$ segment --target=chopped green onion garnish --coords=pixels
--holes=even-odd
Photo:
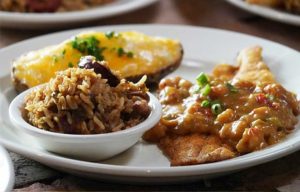
[[[208,84],[208,79],[206,75],[204,74],[206,73],[201,72],[197,77],[196,79],[199,86],[203,87],[204,86],[207,84]]]
[[[66,52],[66,50],[65,48],[62,52],[63,57],[64,56]]]
[[[270,101],[274,101],[275,98],[274,95],[268,94],[266,94],[266,96]]]
[[[115,33],[114,31],[108,31],[110,32],[106,32],[105,35],[108,39],[110,39],[114,37]]]
[[[211,101],[211,105],[218,104],[220,104],[220,101],[218,100],[213,100],[215,101]]]
[[[201,103],[201,107],[209,107],[210,105],[210,101],[206,100],[203,100]]]
[[[238,91],[238,89],[234,86],[228,82],[227,81],[226,85],[230,92],[235,93],[239,92]]]
[[[202,88],[197,85],[195,85],[194,87],[193,85],[191,92],[192,90],[192,93],[196,94],[200,93],[201,89]]]
[[[208,84],[207,84],[201,89],[201,94],[204,96],[210,95],[209,94],[211,91],[211,86]]]
[[[212,113],[216,115],[220,114],[222,112],[222,108],[221,104],[217,103],[215,105],[214,103],[211,107]]]

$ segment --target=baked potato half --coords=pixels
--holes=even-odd
[[[160,37],[152,37],[135,31],[115,33],[111,32],[104,33],[91,31],[82,33],[65,41],[60,44],[29,52],[21,56],[13,62],[12,71],[12,81],[17,91],[22,91],[26,89],[49,81],[55,74],[58,71],[64,70],[70,67],[78,67],[78,62],[82,56],[90,55],[94,56],[98,60],[103,60],[107,61],[109,68],[114,72],[118,73],[120,77],[133,81],[140,79],[144,75],[148,75],[146,84],[155,84],[163,77],[174,70],[180,65],[183,55],[183,48],[179,41]]]

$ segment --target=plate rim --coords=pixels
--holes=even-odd
[[[300,53],[300,49],[299,51],[284,44],[274,41],[270,39],[257,36],[246,33],[230,30],[220,28],[216,28],[203,26],[190,25],[172,24],[164,24],[160,23],[146,24],[142,24],[136,23],[138,24],[119,24],[109,25],[97,26],[81,27],[64,30],[53,32],[48,33],[41,35],[36,36],[16,42],[4,47],[0,48],[0,54],[8,49],[10,49],[21,44],[40,39],[44,38],[47,36],[54,36],[59,34],[63,34],[72,32],[89,31],[97,30],[103,28],[117,28],[119,29],[133,27],[146,28],[144,27],[164,28],[169,28],[167,27],[176,28],[184,28],[206,30],[212,30],[218,32],[227,33],[231,33],[231,34],[243,36],[247,38],[255,38],[261,41],[264,41],[268,43],[272,43],[272,44],[283,47],[288,50],[295,53]],[[229,1],[231,0],[227,0],[225,1]],[[156,1],[158,0],[153,0]]]
[[[14,173],[14,169],[13,164],[11,158],[9,154],[4,147],[0,145],[0,156],[2,156],[4,161],[4,165],[6,165],[8,173],[7,171],[6,174],[8,177],[7,183],[4,183],[5,184],[1,187],[0,188],[4,189],[4,191],[11,191],[14,185],[15,177]],[[0,184],[0,185],[3,184],[1,181]]]
[[[158,2],[158,0],[124,0],[122,1],[118,0],[106,5],[101,6],[80,11],[61,12],[55,13],[28,13],[14,12],[0,11],[0,18],[4,24],[1,25],[6,26],[5,22],[12,22],[19,23],[24,22],[29,23],[33,25],[37,24],[54,23],[58,24],[67,22],[71,23],[75,23],[94,19],[99,18],[104,18],[114,16],[136,10],[145,7],[154,3]]]
[[[225,0],[229,3],[235,6],[244,10],[261,16],[272,20],[287,24],[291,24],[293,25],[300,26],[300,14],[298,17],[298,15],[286,12],[285,12],[271,8],[261,6],[257,5],[250,5],[245,2],[243,1],[245,0]]]
[[[237,165],[234,163],[238,157],[230,160],[201,165],[196,165],[176,167],[146,167],[117,165],[89,162],[72,159],[50,154],[45,151],[42,151],[36,148],[29,150],[26,147],[0,137],[0,141],[4,146],[13,151],[40,162],[50,165],[64,164],[64,168],[70,168],[82,171],[87,171],[94,173],[100,173],[108,175],[123,176],[130,176],[155,177],[160,176],[158,177],[166,176],[170,177],[191,176],[202,174],[212,174],[227,171],[232,171],[245,168],[270,161],[292,153],[300,149],[300,142],[293,144],[290,150],[280,149],[275,151],[277,156],[275,156],[272,150],[264,154],[264,159],[258,162],[253,156],[251,152],[249,158],[246,154],[242,157],[248,157],[248,161],[246,161]],[[300,57],[299,52],[284,45],[272,41],[246,34],[227,30],[193,26],[172,25],[158,24],[152,24],[134,25],[130,24],[128,25],[113,25],[109,26],[81,28],[47,34],[22,41],[9,46],[0,50],[0,55],[7,51],[14,48],[14,47],[27,42],[34,41],[50,36],[61,35],[65,33],[76,33],[83,30],[104,30],[104,28],[118,28],[115,30],[120,30],[123,28],[132,28],[136,27],[143,28],[147,27],[166,28],[170,29],[170,27],[188,29],[196,29],[209,30],[230,33],[247,37],[253,37],[284,48],[295,53]],[[268,149],[263,149],[266,150],[273,149],[271,147]],[[224,168],[224,163],[228,166]],[[202,170],[201,167],[205,167]],[[200,174],[199,171],[203,171]]]

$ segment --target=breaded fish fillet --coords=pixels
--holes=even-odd
[[[199,164],[211,162],[219,161],[235,157],[235,153],[226,144],[222,144],[221,138],[213,135],[191,134],[192,135],[180,136],[175,135],[171,136],[167,136],[160,140],[159,146],[163,151],[169,158],[172,166]]]
[[[260,84],[265,84],[272,83],[276,82],[274,76],[268,67],[262,59],[262,47],[258,46],[254,46],[254,47],[247,48],[241,51],[238,56],[237,58],[237,62],[239,66],[239,70],[238,71],[234,77],[234,79],[253,82],[253,83]]]
[[[186,135],[178,135],[168,132],[168,128],[162,124],[152,131],[152,135],[148,133],[148,137],[156,135],[159,141],[159,147],[170,160],[172,166],[200,164],[219,161],[232,158],[238,155],[236,151],[220,139],[219,135],[210,134],[210,135],[205,134],[193,133]],[[225,64],[219,65],[213,70],[212,76],[216,77],[225,81],[235,80],[238,81],[249,81],[258,84],[267,84],[275,82],[275,78],[267,66],[262,59],[262,48],[258,46],[243,49],[239,54],[237,58],[237,67]]]

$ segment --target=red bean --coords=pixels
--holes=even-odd
[[[114,74],[105,64],[99,61],[96,61],[94,57],[90,56],[86,56],[81,58],[79,64],[78,63],[79,68],[92,69],[93,69],[95,73],[100,74],[101,74],[102,78],[106,79],[108,80],[108,84],[112,87],[116,87],[120,82],[120,81],[119,77]]]

